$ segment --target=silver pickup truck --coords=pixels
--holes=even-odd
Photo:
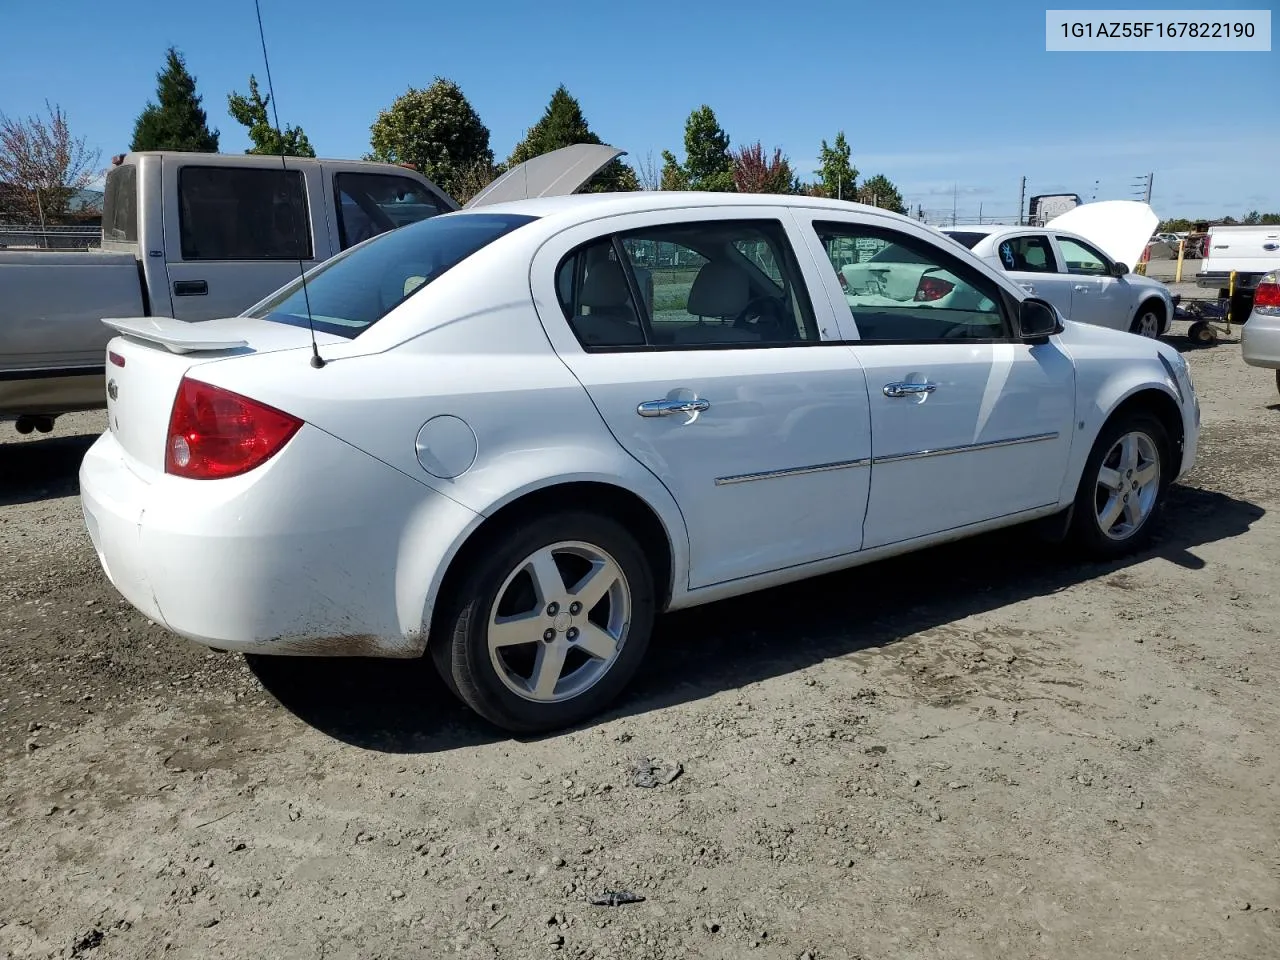
[[[166,316],[192,322],[237,315],[298,275],[354,244],[395,227],[461,208],[457,202],[420,173],[397,165],[321,159],[168,152],[137,152],[116,157],[106,179],[100,249],[82,252],[0,250],[0,420],[14,420],[19,432],[48,431],[60,413],[105,407],[104,352],[112,331],[100,322],[103,317]],[[529,196],[571,194],[623,151],[606,145],[582,144],[539,156],[509,171],[466,204],[476,206]]]

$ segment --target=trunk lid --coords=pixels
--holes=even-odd
[[[537,197],[570,195],[589,182],[592,177],[625,151],[605,144],[576,144],[537,156],[514,167],[496,179],[465,204],[465,209]]]
[[[1128,266],[1131,270],[1138,262],[1148,242],[1159,224],[1159,218],[1148,203],[1136,201],[1102,201],[1080,205],[1047,222],[1045,226],[1046,230],[1060,230],[1077,234],[1098,247],[1111,258]]]
[[[163,471],[170,416],[179,385],[186,374],[201,365],[255,354],[310,347],[310,335],[307,329],[242,317],[227,318],[194,323],[163,317],[106,318],[102,322],[118,334],[107,343],[106,368],[108,428],[122,448],[130,468],[147,481]],[[334,335],[317,333],[316,339],[320,347],[348,342]]]

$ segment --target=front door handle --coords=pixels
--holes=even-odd
[[[659,417],[685,413],[696,413],[708,410],[711,404],[708,400],[699,398],[691,400],[664,399],[642,402],[637,407],[637,413],[643,417]]]
[[[886,384],[883,388],[883,392],[886,397],[895,398],[926,394],[930,394],[937,388],[937,384],[926,381],[924,382],[897,382]]]
[[[1076,284],[1073,288],[1076,292],[1080,292],[1085,293],[1089,292],[1089,286],[1085,284]]]
[[[1019,285],[1025,290],[1031,294],[1035,294],[1035,288],[1034,284],[1030,283],[1020,283]]]

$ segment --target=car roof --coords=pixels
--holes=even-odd
[[[747,206],[758,207],[797,208],[869,213],[923,227],[921,222],[885,209],[849,201],[789,194],[755,194],[701,191],[630,191],[610,193],[582,193],[526,199],[467,208],[450,216],[483,213],[527,215],[543,218],[570,221],[584,221],[606,216],[649,211],[695,208],[711,209]]]

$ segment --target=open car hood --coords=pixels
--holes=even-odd
[[[569,195],[581,188],[597,173],[625,151],[605,144],[576,144],[537,156],[510,169],[487,186],[465,204],[464,209],[536,197]]]
[[[1159,224],[1159,218],[1148,203],[1136,201],[1104,201],[1082,204],[1047,222],[1046,229],[1058,229],[1075,233],[1094,244],[1114,260],[1133,268]]]

